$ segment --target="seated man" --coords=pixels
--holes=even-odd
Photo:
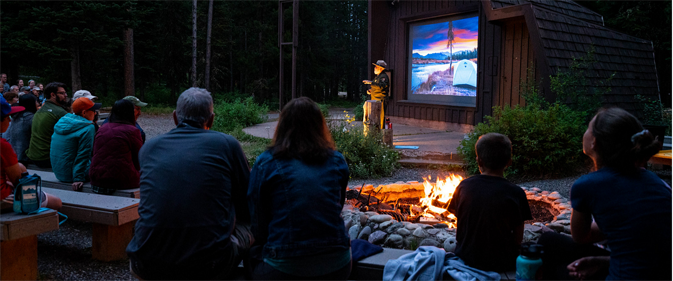
[[[58,121],[54,127],[54,133],[51,140],[50,156],[52,169],[57,179],[62,182],[72,183],[72,189],[76,191],[81,190],[84,182],[88,180],[89,169],[92,156],[95,129],[92,121],[96,112],[103,104],[93,102],[89,99],[79,99],[73,102],[72,106],[73,114],[67,114]]]
[[[229,273],[239,264],[241,255],[254,241],[249,231],[250,217],[246,196],[250,172],[246,158],[238,141],[229,135],[209,130],[214,120],[212,96],[205,89],[191,88],[180,94],[173,117],[177,127],[166,134],[155,137],[143,145],[139,153],[140,173],[140,194],[139,218],[136,224],[134,237],[127,247],[132,272],[142,279],[219,279],[229,277]]]
[[[525,192],[519,187],[506,180],[503,176],[505,168],[511,164],[511,142],[506,136],[495,133],[489,133],[480,137],[476,145],[477,160],[481,174],[463,180],[456,189],[448,209],[452,213],[457,216],[457,247],[455,253],[468,265],[482,270],[502,272],[514,270],[516,266],[516,260],[523,235],[523,222],[532,218]]]
[[[31,137],[29,146],[26,154],[31,161],[39,167],[44,168],[51,168],[50,153],[51,139],[54,132],[54,126],[67,112],[64,108],[67,104],[67,93],[65,90],[65,84],[58,82],[53,82],[46,85],[45,90],[45,98],[47,99],[42,107],[35,113],[31,127]]]
[[[26,168],[23,164],[19,163],[16,155],[11,145],[4,138],[0,138],[0,156],[1,160],[0,167],[0,200],[6,200],[13,203],[13,194],[14,188],[19,182],[22,176],[27,174]],[[0,97],[0,106],[1,110],[0,119],[0,133],[4,133],[9,126],[10,122],[9,115],[20,112],[25,109],[20,106],[10,106],[3,97]],[[62,203],[60,199],[53,195],[42,192],[40,197],[41,203],[41,207],[51,208],[57,210],[61,208]]]

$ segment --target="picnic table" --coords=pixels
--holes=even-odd
[[[650,158],[649,162],[653,164],[658,164],[671,166],[672,164],[672,150],[661,150],[661,151]]]

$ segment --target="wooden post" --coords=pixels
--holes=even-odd
[[[370,132],[374,132],[378,133],[381,127],[381,120],[382,102],[375,100],[367,100],[364,105],[364,117],[363,121],[364,129],[364,133],[366,136]]]
[[[13,240],[3,241],[0,244],[0,280],[36,280],[38,275],[37,264],[37,236],[35,235],[25,237]]]
[[[383,139],[383,143],[384,143],[389,147],[393,147],[393,129],[383,129],[382,131]]]
[[[94,223],[92,230],[92,258],[97,260],[109,262],[110,261],[121,260],[127,258],[127,255],[125,251],[133,236],[135,221],[116,226],[106,225]]]

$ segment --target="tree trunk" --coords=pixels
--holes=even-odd
[[[193,21],[192,38],[193,36],[192,45],[192,59],[191,76],[192,82],[191,80],[192,87],[196,87],[197,85],[196,75],[197,53],[197,1],[193,0]]]
[[[134,65],[134,49],[133,42],[134,44],[133,33],[133,28],[128,28],[124,30],[124,45],[125,43],[124,52],[124,96],[135,96]]]
[[[211,34],[212,28],[213,6],[213,0],[209,0],[208,18],[207,31],[206,54],[206,58],[205,81],[205,86],[206,90],[210,91],[210,71],[211,65],[210,67],[211,61]]]
[[[79,45],[73,42],[71,45],[70,54],[71,52],[71,70],[72,88],[72,92],[74,92],[82,89],[80,73],[80,62]]]
[[[229,40],[229,66],[230,86],[230,92],[234,92],[233,64],[233,37],[232,32],[233,34],[233,29],[230,25]],[[233,22],[230,24],[233,25]]]

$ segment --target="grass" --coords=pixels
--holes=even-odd
[[[238,128],[226,133],[228,133],[239,141],[244,152],[246,156],[249,166],[252,167],[257,157],[265,151],[270,144],[272,140],[246,134],[241,128]]]

